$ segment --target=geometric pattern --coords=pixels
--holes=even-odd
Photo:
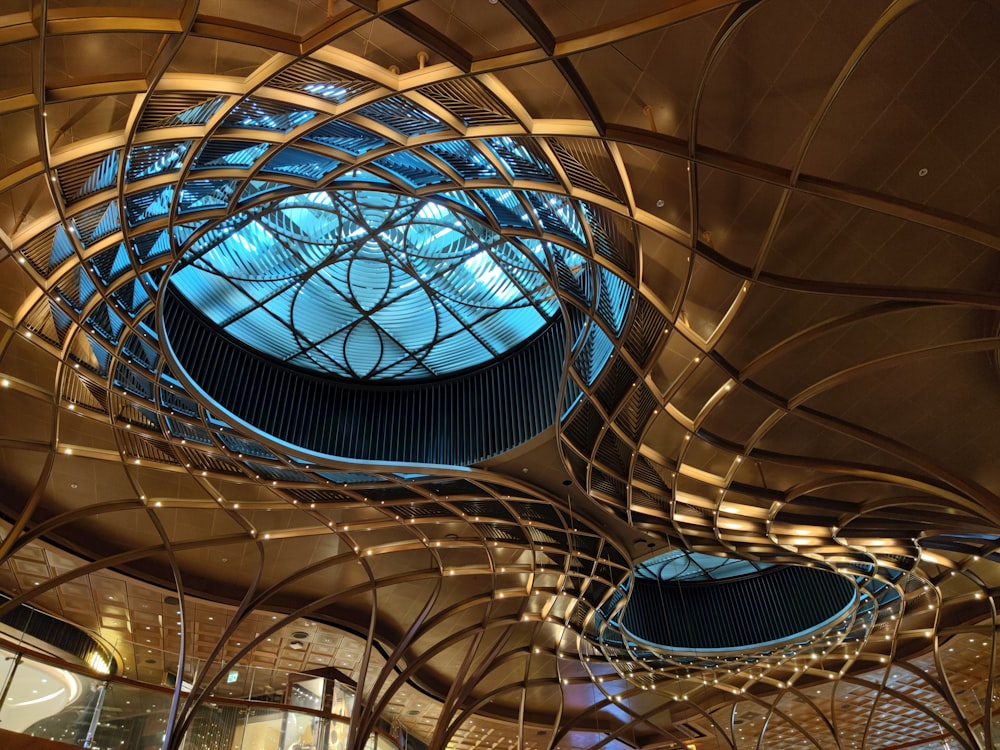
[[[291,364],[352,379],[375,380],[438,376],[492,360],[536,332],[557,309],[556,297],[528,257],[484,227],[470,223],[438,203],[417,201],[386,193],[352,191],[345,195],[322,193],[284,200],[253,218],[237,215],[201,237],[171,276],[172,285],[192,304],[236,339],[262,343],[271,355]],[[536,245],[534,256],[544,263],[544,246]]]
[[[211,704],[258,711],[248,684],[224,682],[233,669],[266,669],[280,676],[336,668],[357,693],[341,717],[349,748],[402,732],[432,748],[987,748],[997,744],[996,604],[1000,572],[997,361],[998,135],[994,120],[1000,17],[993,3],[893,2],[854,7],[785,1],[613,4],[370,2],[288,3],[185,3],[92,8],[32,4],[0,19],[5,82],[0,88],[0,496],[5,524],[0,542],[0,614],[24,603],[97,631],[120,652],[126,679],[177,701],[163,713],[165,747],[176,748]],[[317,195],[354,206],[375,195],[463,218],[462,242],[481,234],[512,253],[494,266],[540,317],[566,326],[553,427],[517,448],[473,463],[320,455],[231,420],[173,370],[161,324],[166,288],[234,217],[265,215]],[[767,566],[813,567],[847,580],[856,595],[843,616],[783,649],[758,644],[720,658],[637,642],[623,625],[636,572],[659,555],[680,552]],[[318,369],[362,380],[381,368],[367,346],[343,346]],[[438,425],[407,423],[405,413],[373,424],[360,412],[353,421],[364,435],[439,434]],[[291,361],[316,343],[285,311],[273,316],[300,351],[249,343]],[[538,328],[518,322],[516,335],[477,361],[516,352]],[[482,320],[465,316],[453,328],[470,334]],[[175,691],[158,689],[167,673],[182,676]],[[532,399],[528,379],[510,400]],[[203,272],[234,278],[216,263]]]

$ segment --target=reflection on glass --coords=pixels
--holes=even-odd
[[[12,676],[7,696],[0,710],[0,723],[7,730],[71,742],[85,739],[101,684],[100,680],[70,673],[66,670],[25,657]],[[54,721],[53,717],[65,716],[71,712],[76,715],[70,720]]]
[[[16,652],[0,649],[3,672],[9,676],[9,687],[0,712],[0,724],[6,730],[97,750],[150,750],[164,746],[172,697],[169,688],[89,675],[29,657],[19,659]],[[258,670],[267,674],[269,692],[260,699],[287,704],[229,703],[212,699],[196,708],[180,744],[181,750],[346,750],[354,692],[350,687],[316,674],[284,674],[279,678],[274,670]],[[366,747],[390,750],[397,746],[384,736],[369,740]],[[320,711],[327,707],[332,716],[287,709],[288,703]]]

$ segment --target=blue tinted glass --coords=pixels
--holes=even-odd
[[[126,166],[126,177],[129,182],[180,168],[185,154],[190,147],[190,141],[160,143],[136,146],[130,150]]]
[[[209,141],[202,148],[195,160],[193,165],[193,169],[214,168],[239,168],[253,166],[257,160],[269,148],[269,144],[242,140],[217,139]]]
[[[508,136],[490,138],[485,141],[505,165],[514,179],[548,182],[557,182],[552,170],[543,157],[538,153],[537,146],[529,139],[519,139]]]
[[[182,213],[204,209],[226,206],[231,195],[237,185],[237,180],[188,180],[184,184],[180,193],[178,210]]]
[[[229,218],[197,239],[171,278],[175,288],[229,334],[274,357],[301,367],[347,378],[373,380],[420,378],[449,374],[489,362],[535,335],[559,312],[559,300],[548,282],[547,255],[562,253],[564,265],[578,267],[580,256],[551,243],[522,246],[506,239],[482,223],[437,201],[372,190],[344,190],[293,196]]]
[[[112,151],[102,160],[86,179],[84,183],[73,197],[75,199],[90,195],[115,185],[119,159],[119,151]]]
[[[444,162],[453,169],[465,180],[480,179],[492,179],[500,177],[495,168],[484,155],[468,142],[464,141],[452,141],[427,145],[425,149]]]
[[[372,163],[403,179],[409,186],[418,187],[446,182],[447,178],[442,173],[414,155],[406,151],[388,155]]]
[[[173,194],[173,186],[167,186],[128,195],[125,200],[125,211],[130,226],[135,226],[145,221],[168,214]]]
[[[637,568],[636,573],[640,577],[658,579],[663,581],[674,580],[699,581],[723,579],[749,575],[771,567],[771,564],[735,558],[731,558],[681,550],[672,550],[645,562]]]
[[[372,103],[358,110],[358,114],[393,129],[406,136],[413,136],[445,130],[446,126],[435,116],[402,96],[395,96]]]
[[[286,147],[269,160],[262,171],[293,175],[302,178],[316,180],[320,179],[337,167],[340,163],[334,159],[302,149],[291,147]]]
[[[335,120],[325,124],[305,135],[302,139],[347,152],[355,156],[359,156],[375,148],[385,145],[386,139],[367,130],[349,123]]]
[[[57,225],[53,241],[49,262],[49,269],[53,268],[63,261],[72,256],[75,252],[73,244],[62,225]]]
[[[108,202],[80,212],[72,221],[72,227],[86,248],[120,228],[120,221],[117,201],[113,200]]]
[[[244,100],[229,113],[222,123],[222,127],[259,129],[283,132],[289,132],[300,125],[308,121],[317,114],[313,111],[293,109],[284,104],[252,98]]]

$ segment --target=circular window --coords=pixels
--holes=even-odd
[[[622,289],[603,268],[563,244],[496,228],[501,224],[463,205],[459,199],[418,197],[370,187],[309,192],[275,199],[204,225],[188,236],[176,263],[156,282],[164,287],[159,324],[170,371],[214,413],[271,437],[281,447],[352,460],[467,465],[506,452],[549,428],[580,392],[575,389],[560,393],[568,346],[587,349],[592,371],[600,371],[611,352],[587,342],[602,340],[600,327],[585,323],[596,294],[608,310]],[[511,393],[531,393],[530,398],[511,399]]]

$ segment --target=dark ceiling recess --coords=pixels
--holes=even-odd
[[[667,648],[684,650],[745,648],[788,639],[820,628],[845,611],[853,603],[856,587],[847,577],[823,569],[799,566],[782,566],[735,578],[703,581],[660,581],[637,578],[622,620],[625,629],[644,641]]]
[[[572,750],[1000,747],[998,646],[1000,574],[1000,386],[990,360],[1000,348],[1000,155],[1000,0],[786,0],[633,2],[530,0],[248,0],[241,2],[12,0],[0,14],[0,200],[0,593],[0,620],[24,604],[103,635],[117,658],[93,746],[200,748],[256,733],[272,750],[315,741],[309,711],[352,747]],[[53,699],[14,709],[36,637],[0,668],[0,734]],[[45,736],[89,727],[87,688]],[[302,691],[321,673],[332,693],[305,705]]]
[[[108,674],[117,674],[120,668],[119,657],[107,643],[77,626],[36,609],[22,604],[6,611],[0,618],[0,625],[22,636],[28,636],[35,639],[77,659],[82,663],[92,665],[104,663]],[[0,605],[11,601],[10,597],[0,594]]]
[[[286,443],[318,454],[362,460],[467,465],[501,454],[545,431],[555,420],[565,341],[563,321],[560,315],[528,343],[491,364],[455,377],[412,384],[370,384],[317,376],[261,354],[226,335],[168,288],[163,305],[163,333],[176,369],[184,372],[208,400],[247,424]]]

